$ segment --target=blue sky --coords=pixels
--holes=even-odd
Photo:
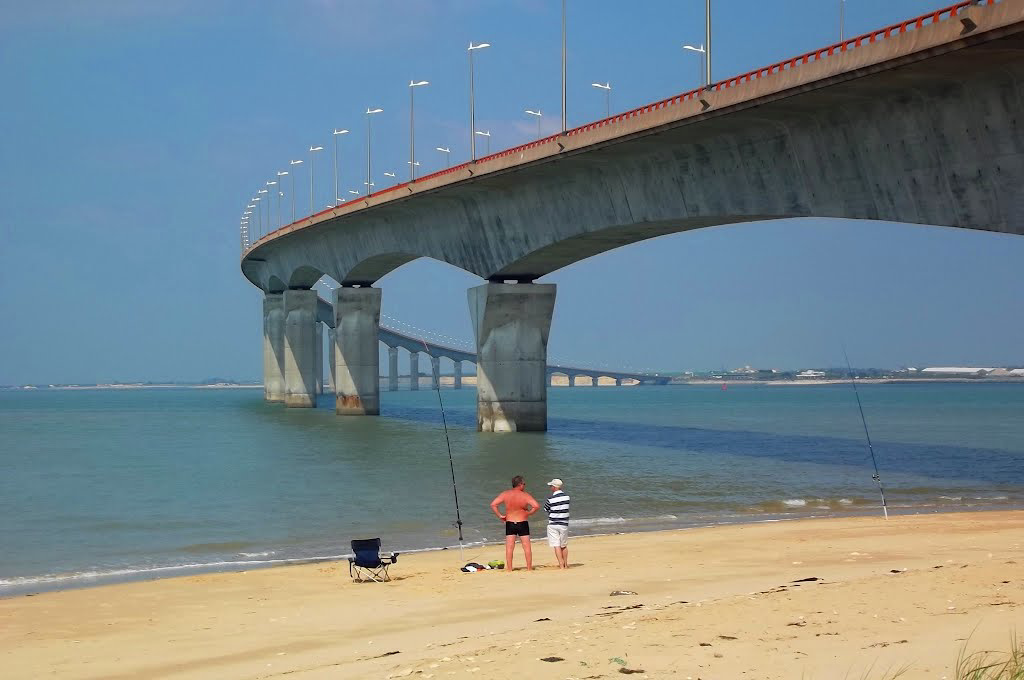
[[[334,126],[353,130],[342,142],[342,191],[362,188],[366,107],[384,108],[374,122],[374,166],[380,171],[406,172],[409,79],[431,80],[417,92],[417,154],[427,172],[442,161],[434,146],[451,146],[454,163],[468,156],[466,44],[471,40],[493,43],[477,60],[477,128],[491,130],[493,150],[521,143],[536,133],[535,122],[522,109],[541,108],[547,133],[559,126],[559,2],[281,0],[277,2],[72,0],[26,3],[4,0],[0,38],[0,239],[0,317],[0,383],[259,377],[261,369],[260,295],[239,273],[237,217],[254,191],[314,144],[329,146]],[[1024,316],[1019,313],[1024,281],[1024,238],[940,228],[838,220],[802,220],[717,228],[653,240],[592,258],[546,277],[560,286],[549,352],[573,362],[672,370],[754,366],[788,368],[840,363],[843,342],[857,365],[1024,364]],[[700,65],[680,45],[703,41],[703,0],[633,2],[569,0],[569,125],[603,117],[604,95],[589,84],[610,81],[614,112],[695,87]],[[839,3],[824,0],[716,1],[713,74],[718,79],[835,41]],[[382,279],[384,313],[425,329],[471,340],[465,290],[480,280],[441,263],[420,260]],[[847,0],[847,33],[861,32],[938,7],[936,0]],[[317,208],[330,200],[328,155],[319,159]],[[298,174],[299,209],[308,209],[308,175]]]

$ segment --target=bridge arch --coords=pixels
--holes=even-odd
[[[321,279],[324,274],[321,270],[311,266],[303,265],[292,271],[289,277],[288,287],[292,289],[310,289]]]
[[[288,286],[278,277],[274,275],[268,276],[266,292],[277,294],[282,293]]]

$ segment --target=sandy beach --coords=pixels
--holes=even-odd
[[[401,556],[390,583],[352,583],[344,563],[322,563],[117,585],[0,599],[0,667],[4,678],[163,678],[256,679],[507,677],[515,667],[527,678],[611,678],[637,670],[652,678],[880,678],[906,667],[904,678],[951,678],[959,650],[1007,650],[1024,605],[1024,512],[988,512],[779,522],[585,538],[570,542],[571,570],[557,571],[550,548],[536,541],[536,571],[461,573],[458,549]],[[503,556],[501,545],[466,550],[465,559],[482,562]]]

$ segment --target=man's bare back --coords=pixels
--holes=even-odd
[[[495,498],[490,505],[491,509],[498,518],[505,522],[506,546],[506,571],[513,571],[512,561],[515,543],[518,539],[523,548],[527,569],[532,571],[532,551],[530,542],[528,517],[539,509],[540,505],[534,497],[524,490],[525,483],[521,476],[517,476],[512,479],[512,488],[504,491]],[[499,511],[498,507],[504,503],[505,508],[504,515]]]
[[[500,494],[495,504],[505,503],[505,515],[500,515],[500,519],[510,522],[515,522],[526,521],[529,515],[539,507],[538,502],[528,493],[519,489],[509,489]]]

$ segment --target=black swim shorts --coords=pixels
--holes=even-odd
[[[505,532],[506,530],[506,536],[529,536],[530,533],[528,521],[514,522],[506,521]]]

